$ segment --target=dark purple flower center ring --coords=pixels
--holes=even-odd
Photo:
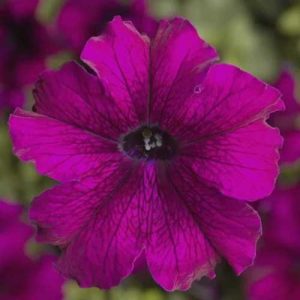
[[[155,160],[169,160],[175,156],[178,151],[178,146],[176,141],[170,134],[165,131],[161,130],[158,126],[153,126],[142,126],[135,130],[128,133],[122,137],[120,145],[121,150],[125,152],[129,156],[134,159]]]

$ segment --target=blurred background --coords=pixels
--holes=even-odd
[[[287,129],[297,133],[299,126],[297,99],[300,99],[300,0],[150,0],[146,1],[98,0],[67,0],[29,0],[0,0],[0,198],[12,202],[21,204],[24,208],[23,219],[26,223],[26,211],[33,197],[52,185],[50,180],[37,174],[33,166],[19,162],[13,155],[7,129],[8,114],[18,105],[31,109],[33,104],[31,92],[37,74],[47,68],[57,68],[70,59],[78,59],[81,47],[89,36],[100,33],[105,25],[114,15],[121,14],[124,18],[133,20],[142,31],[151,34],[151,26],[160,19],[179,15],[188,18],[196,27],[200,35],[209,43],[216,47],[223,61],[237,65],[258,77],[280,88],[286,100],[294,103],[289,112],[280,119],[273,121],[285,131],[287,122],[293,118],[293,124]],[[185,292],[166,293],[157,286],[147,274],[139,274],[128,279],[121,285],[109,291],[101,291],[95,288],[81,290],[74,281],[67,281],[62,285],[63,299],[70,300],[100,300],[104,299],[141,300],[182,300],[187,299],[208,300],[277,299],[300,299],[300,249],[291,239],[298,235],[300,241],[300,194],[296,192],[300,179],[300,170],[297,153],[293,158],[283,162],[281,166],[282,173],[273,197],[281,204],[275,207],[268,198],[255,204],[263,219],[264,228],[267,234],[259,243],[257,264],[242,276],[237,277],[225,262],[219,265],[216,280],[204,279],[195,283],[189,291]],[[26,255],[32,259],[46,252],[55,254],[56,250],[35,243],[32,236],[26,244]],[[280,240],[268,233],[269,227],[275,222],[283,236],[294,234],[288,241]],[[286,257],[290,259],[277,265],[278,259],[266,260],[265,257],[278,257],[282,258]],[[287,225],[286,221],[291,220],[289,227],[281,228],[281,222]],[[294,149],[300,142],[285,145]],[[16,298],[1,298],[1,269],[0,272],[0,300]],[[79,22],[72,22],[73,18],[79,15]],[[269,294],[273,288],[274,295]]]

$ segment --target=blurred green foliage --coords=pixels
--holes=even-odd
[[[87,300],[85,299],[94,300],[115,300],[119,299],[126,300],[141,300],[139,299],[148,300],[158,300],[171,299],[169,298],[165,298],[164,293],[158,289],[154,289],[150,288],[146,290],[143,290],[138,287],[124,288],[123,289],[117,288],[113,289],[109,291],[100,291],[95,288],[82,289],[78,287],[78,285],[74,282],[69,282],[65,287],[66,300]],[[173,300],[183,300],[186,299],[180,296],[176,296]]]
[[[223,61],[235,64],[263,79],[272,82],[278,75],[280,68],[288,63],[299,76],[300,68],[300,2],[291,0],[153,0],[149,0],[149,4],[152,14],[159,18],[181,15],[191,20],[198,30],[202,37],[217,48]],[[138,280],[128,280],[120,286],[108,292],[95,289],[81,289],[75,282],[71,281],[64,286],[65,300],[199,300],[239,300],[244,299],[241,280],[233,274],[229,267],[224,264],[218,268],[218,275],[216,280],[212,281],[203,280],[199,283],[195,283],[189,292],[181,293],[165,293],[149,279],[147,285],[143,286]],[[28,205],[33,197],[54,183],[50,180],[38,175],[33,166],[19,162],[12,154],[11,144],[7,129],[7,118],[2,118],[0,122],[0,197],[14,200]],[[50,23],[54,20],[63,0],[43,0],[38,11],[39,19],[46,23]],[[296,165],[292,168],[284,168],[280,181],[284,184],[291,184],[300,178],[300,166]],[[49,68],[57,68],[71,57],[70,53],[63,52],[58,55],[49,59]],[[33,245],[30,252],[36,249]]]
[[[197,28],[200,35],[206,40],[217,48],[223,61],[235,64],[263,79],[271,81],[277,76],[279,70],[285,62],[294,63],[299,69],[300,63],[300,37],[299,33],[300,29],[300,5],[299,1],[280,0],[272,0],[268,1],[260,0],[152,0],[150,2],[153,12],[157,15],[162,16],[181,15],[190,19]]]
[[[0,197],[2,198],[11,199],[22,203],[28,205],[33,197],[41,192],[51,185],[51,180],[43,177],[39,176],[35,170],[34,166],[30,164],[24,164],[19,161],[16,157],[12,155],[12,147],[5,121],[4,123],[2,119],[0,127]]]

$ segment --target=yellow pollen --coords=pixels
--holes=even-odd
[[[142,133],[143,137],[146,139],[151,137],[152,136],[152,132],[149,128],[145,128]]]

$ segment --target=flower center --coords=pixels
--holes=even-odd
[[[121,143],[121,148],[126,154],[132,158],[136,159],[155,160],[168,160],[172,158],[177,152],[177,144],[175,139],[170,135],[166,132],[162,130],[157,126],[142,126],[136,130],[127,134],[122,138]]]

